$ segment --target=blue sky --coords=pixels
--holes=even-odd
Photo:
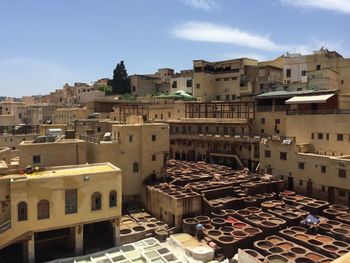
[[[124,60],[129,74],[154,73],[158,68],[169,67],[179,70],[191,68],[193,59],[222,60],[245,56],[261,60],[272,59],[288,51],[308,53],[325,45],[329,49],[336,50],[346,57],[350,57],[350,0],[130,0],[124,1],[118,0],[0,0],[0,96],[17,96],[37,94],[45,94],[62,87],[65,83],[90,82],[103,77],[111,77],[117,61]]]

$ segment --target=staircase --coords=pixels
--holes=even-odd
[[[247,122],[250,129],[253,135],[259,134],[258,130],[257,129],[255,124],[254,119],[247,119]]]
[[[19,240],[23,240],[27,239],[27,236],[30,231],[24,232],[20,231],[16,231],[12,228],[11,227],[11,222],[10,221],[3,223],[0,227],[0,249],[4,248],[9,245]]]

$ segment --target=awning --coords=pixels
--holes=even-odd
[[[330,98],[336,94],[324,94],[326,95],[322,95],[304,96],[296,96],[289,99],[284,103],[286,104],[299,104],[318,103],[326,103],[326,101]]]

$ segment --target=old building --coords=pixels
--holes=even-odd
[[[193,70],[183,70],[171,76],[170,83],[171,88],[170,91],[172,93],[176,92],[181,90],[186,92],[190,94],[193,94]]]
[[[6,204],[0,213],[0,223],[1,227],[0,238],[0,246],[2,253],[15,261],[23,257],[23,261],[33,262],[50,260],[56,257],[79,255],[97,247],[110,247],[119,242],[119,220],[121,216],[121,205],[122,181],[120,169],[108,163],[100,163],[100,164],[54,167],[30,174],[13,174],[0,177],[0,199]]]
[[[135,118],[135,116],[128,120],[126,124],[112,125],[111,138],[105,141],[87,141],[87,161],[90,163],[97,163],[103,160],[110,162],[120,168],[123,172],[123,198],[125,201],[130,200],[139,200],[143,198],[143,182],[153,174],[158,177],[162,177],[163,173],[162,169],[169,152],[169,125],[161,123],[143,123],[142,118]]]
[[[35,140],[31,141],[24,141],[20,143],[18,147],[19,153],[19,157],[20,167],[24,168],[29,165],[36,167],[47,167],[51,166],[72,165],[83,164],[87,162],[86,143],[85,141],[77,139],[65,139],[63,134],[63,136],[52,137],[53,136],[38,136]]]
[[[239,97],[252,94],[254,92],[258,70],[258,64],[256,60],[245,58],[215,62],[209,62],[202,60],[193,60],[193,96],[199,100],[204,102],[217,101],[229,101],[234,100]]]
[[[189,119],[184,119],[169,121],[170,127],[170,158],[174,158],[179,160],[198,161],[202,161],[230,166],[237,169],[241,168],[245,166],[253,170],[259,162],[259,139],[254,137],[254,133],[251,128],[247,119],[215,118],[191,118]]]

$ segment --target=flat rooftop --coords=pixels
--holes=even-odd
[[[69,166],[64,166],[50,167],[42,171],[31,173],[33,174],[25,174],[21,175],[17,174],[8,175],[5,177],[11,177],[15,178],[18,177],[22,178],[23,175],[25,175],[27,179],[34,179],[51,177],[72,176],[86,175],[95,174],[106,173],[104,172],[120,171],[120,169],[109,163],[101,163],[97,164],[89,164]]]

